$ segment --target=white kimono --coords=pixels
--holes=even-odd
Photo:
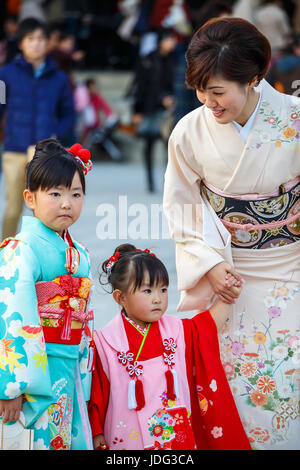
[[[225,260],[235,267],[246,281],[241,294],[224,329],[219,336],[223,364],[244,425],[253,448],[272,449],[300,449],[300,427],[299,410],[300,388],[300,237],[300,217],[295,220],[295,214],[300,213],[300,182],[292,191],[295,203],[286,217],[293,216],[293,240],[287,239],[289,233],[284,226],[271,228],[264,232],[278,238],[266,248],[254,249],[243,245],[243,236],[239,246],[231,242],[238,239],[223,224],[216,214],[228,195],[240,199],[251,196],[253,200],[276,194],[280,185],[297,180],[300,174],[300,98],[279,94],[264,79],[258,89],[262,94],[262,99],[246,143],[242,140],[233,123],[218,124],[210,110],[203,106],[186,115],[175,127],[169,141],[169,160],[165,177],[164,210],[169,223],[170,233],[176,244],[176,263],[179,288],[181,295],[178,311],[203,310],[209,306],[215,297],[205,274],[218,263]],[[216,190],[209,200],[201,196],[201,181]],[[270,221],[279,208],[274,206],[274,214],[270,213]],[[247,233],[261,234],[259,230]]]

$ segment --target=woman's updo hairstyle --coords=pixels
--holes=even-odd
[[[27,165],[26,170],[26,188],[33,192],[39,189],[43,190],[47,190],[53,187],[57,187],[61,185],[70,188],[75,174],[78,171],[84,195],[85,193],[85,178],[83,170],[79,162],[75,159],[73,155],[64,148],[59,141],[53,138],[48,139],[42,140],[36,144],[35,151],[33,158]]]
[[[218,75],[229,81],[232,81],[244,85],[251,82],[256,75],[258,84],[266,75],[271,57],[271,48],[267,39],[254,25],[247,21],[239,18],[215,18],[208,21],[200,28],[195,32],[190,42],[186,55],[187,64],[186,75],[186,83],[189,88],[200,90],[204,90],[210,78],[214,76]]]
[[[107,259],[102,265],[102,271],[99,280],[102,285],[111,285],[111,291],[118,289],[124,292],[134,292],[141,287],[147,272],[149,275],[149,279],[150,287],[157,285],[169,286],[169,278],[167,270],[163,263],[154,255],[147,251],[137,250],[135,246],[130,244],[122,244],[115,249],[113,256],[119,253],[117,261],[113,264],[112,268],[108,268],[111,259]],[[107,281],[102,283],[102,279],[105,274]]]

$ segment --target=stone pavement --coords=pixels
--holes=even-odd
[[[175,313],[179,298],[175,265],[175,254],[174,243],[169,237],[165,218],[161,216],[159,221],[158,214],[162,200],[163,179],[165,167],[159,163],[155,165],[155,180],[158,189],[157,193],[149,194],[145,189],[145,174],[143,165],[133,162],[124,163],[106,162],[95,162],[93,171],[87,175],[87,188],[82,215],[70,231],[74,237],[88,248],[91,256],[92,270],[95,286],[94,296],[95,328],[99,328],[105,325],[120,310],[111,295],[105,291],[98,281],[99,274],[102,262],[113,254],[115,247],[122,243],[132,243],[141,249],[150,248],[165,264],[170,275],[169,304],[168,313]],[[1,174],[0,189],[0,223],[2,219],[4,206],[4,182]],[[31,215],[30,211],[25,208],[24,215]],[[102,239],[107,236],[110,231],[110,238]],[[105,225],[106,221],[109,225]]]

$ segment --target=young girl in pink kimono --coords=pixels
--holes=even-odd
[[[93,333],[97,352],[92,380],[92,387],[89,411],[95,449],[129,450],[156,449],[188,450],[195,449],[251,449],[237,411],[219,357],[217,329],[223,326],[227,318],[229,305],[219,300],[210,310],[198,314],[192,319],[183,320],[165,313],[168,305],[168,273],[162,262],[149,250],[142,251],[129,244],[118,246],[112,257],[103,263],[102,267],[112,288],[113,298],[123,309],[107,326]],[[238,296],[240,288],[232,275],[228,280]]]

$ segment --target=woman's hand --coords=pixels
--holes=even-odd
[[[99,434],[93,438],[93,443],[95,451],[96,450],[106,450],[110,448],[107,445],[103,434]]]
[[[12,422],[13,422],[18,420],[20,416],[20,413],[22,409],[23,397],[21,394],[20,396],[14,399],[7,399],[9,400],[0,399],[0,416],[2,416],[4,425],[7,421]]]
[[[225,262],[221,262],[208,271],[206,275],[216,295],[224,302],[230,304],[235,303],[235,299],[239,296],[239,293],[234,287],[240,288],[244,282],[240,275],[232,268],[230,264]]]

